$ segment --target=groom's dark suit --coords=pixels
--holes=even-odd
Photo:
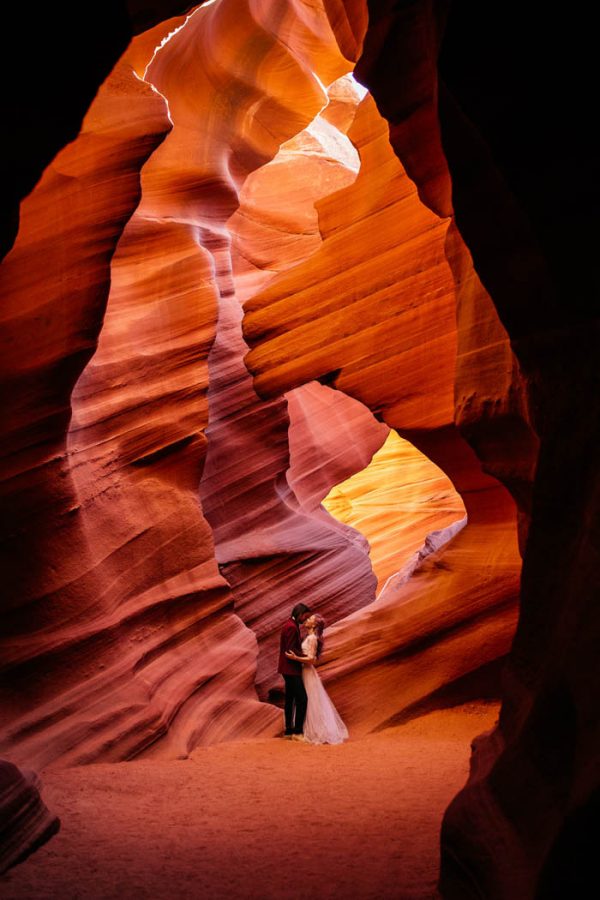
[[[284,624],[281,632],[279,661],[278,672],[283,675],[285,683],[285,734],[302,734],[307,706],[307,697],[302,678],[302,664],[285,656],[285,651],[291,651],[297,655],[302,655],[299,626],[295,620],[291,618]]]

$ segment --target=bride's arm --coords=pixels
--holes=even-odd
[[[316,657],[308,656],[299,656],[290,651],[285,652],[286,657],[301,663],[315,665],[317,660],[316,661]]]

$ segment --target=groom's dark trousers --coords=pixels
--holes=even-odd
[[[299,627],[297,622],[290,618],[284,625],[281,632],[278,672],[283,675],[285,683],[285,734],[302,734],[307,707],[307,697],[302,678],[302,664],[285,656],[286,651],[292,651],[295,655],[302,656]]]
[[[307,697],[303,682],[302,675],[288,675],[284,674],[285,688],[285,730],[286,734],[302,734],[307,708]]]

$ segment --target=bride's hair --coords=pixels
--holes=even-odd
[[[314,616],[316,622],[314,631],[317,637],[317,654],[316,652],[317,660],[320,656],[324,645],[323,633],[325,626],[325,622],[321,615],[315,613]]]

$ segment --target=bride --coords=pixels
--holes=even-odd
[[[324,622],[321,616],[314,614],[304,621],[304,625],[308,632],[301,645],[304,656],[297,655],[290,651],[286,653],[289,658],[303,663],[302,677],[308,700],[308,706],[304,726],[304,737],[307,742],[318,744],[326,743],[331,744],[341,743],[348,738],[348,731],[326,691],[314,666],[322,651]]]

